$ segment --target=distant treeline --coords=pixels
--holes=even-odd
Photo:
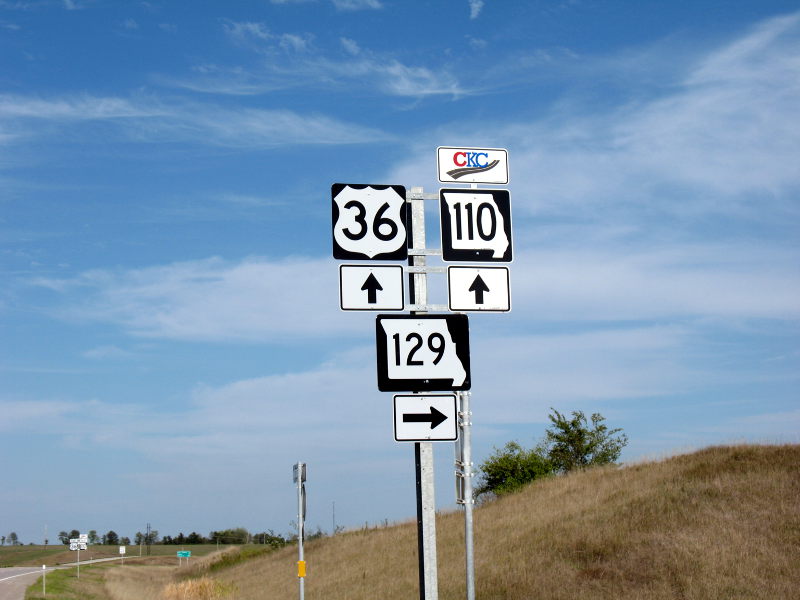
[[[266,532],[256,533],[250,533],[246,528],[236,528],[219,531],[213,531],[206,537],[196,532],[185,535],[181,532],[176,536],[164,536],[160,541],[161,544],[169,545],[194,544],[245,544],[249,543],[269,545],[275,547],[281,547],[287,544],[288,540],[281,535],[270,530]]]
[[[259,533],[250,533],[247,529],[241,527],[217,531],[211,531],[207,537],[194,531],[187,535],[181,532],[176,536],[167,535],[162,538],[157,530],[151,530],[149,534],[137,532],[133,539],[133,545],[149,545],[153,544],[174,545],[217,544],[246,544],[251,543],[269,545],[276,548],[286,545],[290,540],[271,530]],[[121,537],[113,530],[101,536],[94,530],[89,530],[88,535],[88,544],[119,545],[131,545],[131,539],[127,537]],[[78,538],[80,534],[79,530],[74,529],[69,532],[61,531],[58,536],[61,543],[68,545],[70,539]],[[9,542],[13,537],[9,535]],[[17,539],[15,533],[13,539]]]

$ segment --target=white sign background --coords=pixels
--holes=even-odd
[[[394,395],[394,432],[395,440],[399,442],[412,441],[454,441],[458,438],[457,407],[455,394],[421,394],[417,395]],[[403,415],[424,415],[426,419],[431,413],[431,407],[446,416],[445,420],[432,429],[430,421],[404,421]]]
[[[470,183],[507,184],[509,180],[508,161],[508,152],[504,149],[480,148],[437,147],[437,169],[439,181],[445,183]]]
[[[510,280],[508,267],[486,267],[448,266],[448,306],[451,311],[507,312],[511,310],[510,299]],[[476,291],[469,290],[477,285],[480,289]],[[479,276],[483,286],[476,280]]]
[[[399,265],[340,265],[340,309],[345,310],[404,310],[404,285],[403,268]],[[371,274],[382,289],[371,291],[362,289],[365,285]],[[371,295],[375,300],[374,304],[369,302]]]

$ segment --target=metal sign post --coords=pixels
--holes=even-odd
[[[471,451],[471,414],[470,406],[471,392],[457,392],[460,403],[459,410],[459,426],[461,430],[460,442],[456,444],[457,503],[462,504],[465,510],[465,556],[467,600],[475,600],[474,551],[473,524],[473,514],[474,500],[472,480],[473,474]]]
[[[415,460],[417,505],[420,600],[438,600],[435,509],[434,466],[432,442],[415,442]],[[424,196],[422,188],[412,188],[408,199],[411,211],[412,249],[408,260],[411,267],[425,267],[426,263],[425,247],[426,243],[424,205]],[[410,294],[416,309],[415,313],[427,312],[427,273],[421,268],[410,274]]]
[[[306,463],[298,462],[293,467],[293,479],[297,486],[298,514],[298,551],[297,574],[299,582],[299,596],[300,600],[304,600],[304,579],[306,575],[306,564],[304,558],[304,550],[303,546],[304,536],[304,525],[306,510],[306,503],[305,488],[304,484],[306,480]]]
[[[77,563],[77,577],[80,578],[80,550],[87,550],[88,538],[88,534],[79,534],[79,538],[73,538],[69,540],[69,547],[71,551],[77,550],[78,554]]]

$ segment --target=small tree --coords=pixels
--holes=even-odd
[[[69,533],[65,531],[61,531],[58,535],[58,538],[62,544],[66,545],[70,544],[69,543],[70,536]]]
[[[9,543],[13,546],[15,546],[19,544],[18,537],[16,533],[17,532],[11,532],[8,536]]]
[[[158,543],[159,539],[159,534],[158,530],[151,529],[149,533],[144,536],[144,541],[145,545],[150,545]]]
[[[96,530],[90,530],[88,533],[88,543],[91,544],[96,544],[100,542],[98,535]]]
[[[495,449],[494,453],[480,465],[482,473],[475,490],[476,497],[489,493],[500,495],[518,490],[526,484],[536,479],[552,474],[553,468],[541,445],[529,450],[524,449],[519,443],[512,441],[507,443],[503,449]]]
[[[629,441],[624,433],[616,437],[614,436],[623,430],[618,428],[611,430],[602,422],[606,420],[598,412],[591,415],[591,428],[583,412],[573,410],[571,419],[552,408],[553,414],[548,416],[554,426],[546,431],[545,443],[548,448],[548,457],[556,471],[565,472],[596,465],[613,464],[618,460],[622,449]]]
[[[481,473],[475,491],[477,497],[487,494],[501,495],[517,490],[529,482],[556,473],[565,473],[575,469],[596,465],[614,464],[628,440],[625,434],[617,435],[622,429],[609,430],[603,422],[604,418],[598,413],[593,414],[591,428],[582,412],[576,411],[572,413],[572,419],[568,419],[553,408],[549,417],[552,427],[546,431],[543,442],[528,451],[516,442],[508,442],[503,449],[495,449],[494,453],[480,465]]]
[[[105,540],[105,544],[110,545],[119,545],[119,537],[117,533],[111,530],[104,536]]]
[[[0,536],[0,545],[1,545],[5,546],[6,536],[2,535],[4,536]]]

